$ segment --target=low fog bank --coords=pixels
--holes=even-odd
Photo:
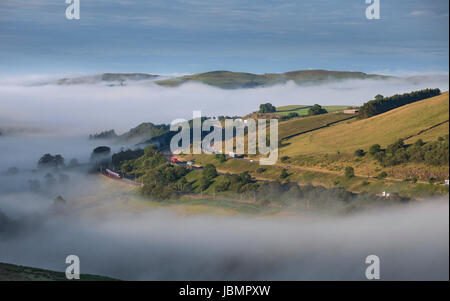
[[[298,86],[292,83],[267,88],[224,90],[198,84],[190,84],[175,88],[148,86],[105,87],[101,86],[23,86],[10,84],[0,86],[0,130],[12,120],[54,130],[51,136],[25,137],[0,137],[0,262],[4,262],[65,271],[65,257],[73,253],[81,258],[81,273],[90,273],[132,280],[348,280],[364,280],[365,257],[373,253],[381,258],[381,278],[385,280],[437,279],[449,280],[449,213],[448,200],[428,202],[349,216],[250,217],[246,216],[224,217],[201,215],[184,217],[169,210],[143,210],[139,212],[124,212],[127,205],[123,192],[105,191],[99,176],[89,176],[85,173],[66,171],[70,181],[54,190],[35,192],[29,190],[28,179],[42,179],[46,172],[33,171],[42,154],[61,154],[68,161],[75,157],[80,163],[87,162],[94,146],[108,145],[107,141],[88,140],[86,134],[105,129],[127,130],[143,121],[166,122],[179,117],[191,118],[192,109],[200,109],[206,114],[234,115],[256,110],[260,103],[270,101],[275,105],[296,104],[359,104],[379,93],[387,95],[430,87],[437,87],[448,91],[448,83],[422,83],[418,85],[404,82],[349,81],[318,86]],[[12,166],[20,170],[14,176],[3,173]],[[66,204],[55,203],[55,197],[61,193]],[[85,136],[72,136],[81,133]]]
[[[0,261],[64,271],[66,266],[64,262],[66,256],[74,254],[80,257],[82,273],[92,273],[130,280],[365,280],[366,256],[374,254],[381,258],[381,280],[449,280],[449,221],[447,201],[435,201],[427,204],[343,217],[303,216],[293,218],[192,216],[181,216],[165,210],[157,210],[138,213],[128,213],[112,212],[100,215],[84,214],[80,210],[68,209],[58,213],[53,211],[6,221],[0,234]],[[0,211],[3,199],[0,195]]]
[[[53,155],[58,154],[63,156],[67,165],[71,159],[76,159],[81,163],[87,163],[94,148],[101,145],[106,145],[111,147],[113,152],[118,151],[122,146],[112,145],[111,141],[105,140],[89,140],[87,136],[30,136],[26,137],[8,136],[0,138],[0,175],[9,168],[16,167],[20,170],[31,170],[36,168],[38,161],[42,155],[49,153]]]
[[[348,105],[359,105],[373,98],[376,94],[389,95],[427,88],[439,88],[443,91],[448,91],[448,75],[427,76],[412,79],[402,78],[387,80],[352,80],[316,85],[297,85],[292,82],[273,86],[248,89],[225,90],[197,83],[188,83],[176,88],[159,86],[151,83],[111,87],[103,85],[30,85],[28,80],[10,80],[0,83],[0,128],[18,127],[23,124],[62,134],[86,134],[102,130],[114,128],[119,133],[126,131],[142,122],[167,123],[177,118],[192,118],[192,110],[201,110],[204,115],[212,116],[217,115],[243,115],[257,110],[261,103],[270,102],[277,106],[295,104],[310,105],[316,103],[323,105],[343,104]]]
[[[435,279],[448,280],[449,213],[448,200],[426,202],[422,205],[418,204],[345,216],[330,216],[300,215],[295,217],[217,216],[200,215],[185,216],[170,210],[143,209],[130,203],[125,191],[108,191],[99,176],[64,170],[69,179],[64,185],[58,183],[54,189],[46,188],[44,179],[45,171],[33,171],[39,156],[47,152],[60,154],[67,159],[74,157],[85,163],[97,141],[65,138],[46,139],[8,138],[0,151],[2,171],[14,164],[22,168],[14,175],[0,175],[0,261],[61,271],[66,270],[65,258],[72,253],[80,257],[82,273],[90,273],[130,280],[348,280],[364,280],[365,258],[373,253],[381,258],[381,276],[383,280]],[[42,180],[43,190],[33,193],[28,185],[29,178]],[[65,204],[54,200],[59,194],[65,199]]]

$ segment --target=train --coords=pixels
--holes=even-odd
[[[106,169],[105,172],[109,177],[120,179],[122,178],[121,175],[108,169]]]

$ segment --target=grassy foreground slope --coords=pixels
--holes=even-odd
[[[290,144],[280,150],[282,154],[292,156],[305,154],[330,153],[343,152],[352,153],[357,149],[363,149],[367,150],[370,146],[376,143],[384,147],[392,143],[401,138],[406,138],[417,134],[422,131],[445,121],[449,119],[449,94],[447,92],[438,96],[407,105],[370,118],[361,120],[344,122],[331,127],[325,128],[289,139]],[[448,125],[444,124],[420,135],[428,140],[433,140],[440,136],[448,134]]]
[[[10,264],[0,263],[0,281],[65,281],[67,280],[64,272],[58,272],[47,270],[15,265]],[[85,274],[80,274],[80,281],[109,281],[116,280],[111,278],[107,277]]]

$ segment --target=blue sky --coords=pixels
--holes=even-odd
[[[66,4],[64,0],[0,0],[0,74],[128,72],[143,72],[159,74],[190,73],[214,70],[227,70],[260,73],[307,69],[351,70],[370,72],[411,72],[448,71],[449,55],[449,0],[381,0],[381,20],[367,20],[365,16],[366,5],[364,0],[306,0],[302,1],[272,0],[140,0],[81,0],[81,20],[66,20],[65,15]]]

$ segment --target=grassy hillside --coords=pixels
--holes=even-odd
[[[167,125],[162,124],[160,125],[156,125],[152,123],[141,123],[141,124],[127,132],[121,135],[117,138],[119,142],[136,143],[141,143],[155,137],[159,136],[168,132],[170,127]]]
[[[279,139],[283,139],[289,136],[319,128],[327,125],[327,124],[343,120],[353,116],[341,113],[328,113],[330,114],[325,114],[292,119],[284,122],[279,122]]]
[[[327,153],[346,152],[351,153],[360,148],[366,150],[372,145],[377,143],[384,147],[400,138],[405,138],[416,134],[430,127],[449,119],[449,95],[447,91],[441,95],[398,108],[388,112],[364,120],[350,121],[344,122],[336,125],[289,139],[290,145],[281,149],[282,155],[296,155],[318,153]],[[435,139],[439,136],[448,134],[448,125],[444,125],[422,134],[427,139]]]
[[[67,280],[64,272],[58,272],[47,270],[35,268],[14,265],[10,264],[0,263],[0,281],[65,281]],[[80,281],[112,281],[117,280],[107,277],[85,274],[80,274]]]
[[[156,81],[157,84],[164,86],[178,86],[187,82],[198,82],[226,89],[247,88],[262,86],[267,86],[279,83],[284,83],[291,80],[298,84],[307,83],[318,83],[330,81],[352,79],[366,79],[368,78],[383,79],[388,77],[383,76],[358,72],[335,71],[321,70],[302,70],[278,74],[274,73],[262,74],[258,74],[224,71],[217,71],[188,75],[172,79]]]

